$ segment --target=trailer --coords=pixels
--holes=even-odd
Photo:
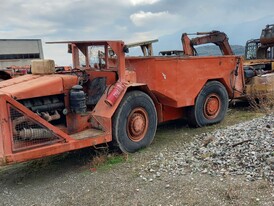
[[[120,148],[122,152],[131,153],[150,145],[154,138],[158,124],[164,122],[177,119],[187,119],[191,126],[200,127],[220,122],[224,119],[228,106],[229,99],[233,99],[242,95],[244,80],[242,58],[237,56],[229,55],[214,57],[184,56],[153,56],[151,50],[150,43],[141,43],[143,49],[150,49],[149,55],[136,57],[126,56],[129,46],[125,45],[123,41],[102,41],[80,41],[54,42],[67,44],[72,56],[73,66],[71,70],[66,70],[55,73],[54,60],[33,60],[31,67],[33,73],[0,82],[0,166],[44,157],[83,148],[112,143]]]

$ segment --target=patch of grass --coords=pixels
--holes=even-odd
[[[114,165],[120,163],[125,162],[125,160],[124,156],[118,155],[120,156],[114,156],[107,158],[106,164],[109,165]]]
[[[95,168],[101,170],[108,170],[112,168],[115,165],[126,162],[127,161],[129,156],[126,154],[122,154],[112,153],[114,154],[109,153],[109,154],[104,152],[99,154],[98,154],[94,157],[92,159],[90,163],[90,167],[93,168]]]

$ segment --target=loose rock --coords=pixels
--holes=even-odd
[[[179,151],[171,151],[165,150],[156,156],[145,165],[141,172],[142,176],[148,178],[148,179],[158,177],[160,173],[167,173],[173,176],[196,172],[215,176],[236,175],[244,175],[248,181],[253,181],[259,179],[266,179],[274,185],[274,114],[266,115],[266,116],[232,126],[209,133],[203,133],[194,137],[194,140]]]

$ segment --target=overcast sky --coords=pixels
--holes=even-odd
[[[231,44],[244,45],[247,40],[253,38],[259,38],[262,29],[265,25],[274,23],[274,0],[161,0],[49,0],[1,0],[0,6],[1,10],[0,33],[1,39],[16,38],[37,38],[42,39],[45,58],[53,58],[58,65],[71,65],[71,59],[70,55],[66,53],[67,49],[66,45],[46,45],[45,42],[49,41],[72,40],[94,40],[112,39],[124,40],[126,43],[159,38],[156,49],[181,49],[180,38],[183,32],[191,33],[192,32],[218,30],[223,31],[228,35]]]

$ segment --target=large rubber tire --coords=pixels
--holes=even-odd
[[[203,88],[200,92],[196,99],[195,104],[195,105],[189,108],[188,113],[188,122],[190,126],[195,127],[200,127],[217,123],[221,122],[224,118],[228,108],[229,99],[228,98],[228,94],[223,84],[217,81],[209,81]]]
[[[132,153],[151,144],[154,138],[156,132],[157,124],[157,113],[153,102],[149,96],[143,92],[139,91],[131,91],[126,93],[121,102],[114,115],[112,127],[113,137],[114,142],[119,146],[120,150],[126,153]]]

